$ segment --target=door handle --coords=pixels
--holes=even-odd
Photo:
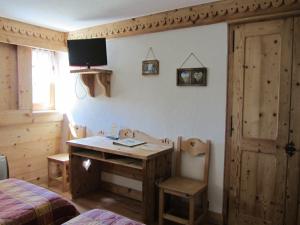
[[[289,143],[285,146],[286,153],[287,153],[289,157],[291,157],[295,154],[296,150],[294,142],[293,141]]]

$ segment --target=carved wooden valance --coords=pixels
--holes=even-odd
[[[33,47],[62,51],[66,51],[66,39],[72,39],[95,38],[100,37],[113,38],[168,30],[203,25],[256,16],[269,15],[276,13],[283,13],[293,11],[300,10],[300,0],[225,0],[168,11],[131,19],[109,24],[101,25],[72,32],[68,33],[53,30],[20,22],[0,17],[0,42]]]
[[[109,24],[97,26],[72,32],[70,32],[68,38],[71,39],[78,39],[102,37],[111,38],[141,34],[181,28],[215,23],[261,15],[267,15],[276,13],[287,12],[300,9],[300,0],[225,0],[189,7],[183,8],[156,14],[131,19]]]
[[[20,22],[0,17],[0,42],[8,43],[17,45],[34,47],[54,50],[65,51],[66,49],[66,43],[67,33],[56,31],[49,29]]]

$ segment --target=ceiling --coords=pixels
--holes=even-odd
[[[32,24],[63,31],[71,31],[79,29],[126,19],[174,9],[216,1],[214,0],[25,0],[0,0],[0,17],[8,18]]]

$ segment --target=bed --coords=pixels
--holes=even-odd
[[[63,224],[64,225],[144,225],[141,223],[137,222],[125,217],[112,212],[106,210],[94,209],[93,209],[82,214]]]
[[[69,202],[57,194],[46,189],[24,181],[15,179],[0,180],[0,225],[44,225],[61,224],[71,219],[79,214],[75,207]]]

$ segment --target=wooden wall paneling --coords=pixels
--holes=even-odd
[[[0,127],[12,125],[22,124],[31,123],[32,121],[32,112],[29,110],[1,110],[0,113]]]
[[[300,201],[297,199],[300,199],[300,116],[299,118],[300,112],[300,17],[294,17],[294,27],[293,50],[293,68],[291,102],[290,137],[290,142],[294,142],[296,147],[297,151],[293,156],[288,158],[287,188],[286,208],[286,212],[285,225],[293,225],[297,224],[298,219],[298,225],[300,224]]]
[[[234,127],[231,144],[230,190],[229,197],[229,224],[247,225],[254,224],[283,224],[284,215],[285,187],[287,158],[284,147],[288,140],[289,109],[290,101],[290,84],[292,55],[290,49],[292,49],[292,18],[287,19],[247,24],[236,26],[235,33],[234,59],[233,66],[233,100],[232,105],[233,127]],[[244,118],[245,109],[250,103],[256,109],[252,112],[255,116],[251,122],[257,123],[260,117],[268,115],[267,120],[277,132],[266,136],[259,132],[254,135],[249,137],[248,133],[244,132],[244,127],[251,118]],[[262,47],[264,50],[269,49],[269,41],[275,46],[280,45],[280,51],[256,51]],[[267,69],[270,65],[266,62],[272,63],[280,63],[280,67],[275,67],[275,74],[280,74],[280,77],[272,76],[274,71]],[[268,92],[274,88],[271,84],[279,82],[280,86],[277,85],[277,93]],[[249,40],[254,41],[256,48],[247,46]],[[267,130],[260,122],[254,129],[260,129]],[[270,100],[271,95],[275,100],[279,99],[279,104],[275,101]],[[262,83],[266,84],[271,86],[260,86]],[[261,116],[261,110],[267,108]],[[270,101],[262,101],[265,97]],[[263,105],[255,105],[257,101]],[[270,56],[275,58],[270,61]],[[250,75],[253,80],[248,80]],[[257,97],[255,93],[261,93]],[[274,116],[277,120],[272,120]],[[260,87],[260,90],[254,89]],[[260,66],[259,70],[255,69]],[[280,59],[276,62],[276,58]],[[260,59],[259,63],[256,59]],[[260,43],[261,47],[257,46]]]
[[[39,184],[40,183],[46,183],[47,179],[47,175],[48,171],[47,169],[39,169],[39,170],[31,172],[32,173],[27,173],[21,174],[15,177],[18,179],[21,179],[27,181]]]
[[[32,123],[39,123],[56,122],[62,122],[63,120],[63,114],[59,112],[46,111],[44,112],[33,112],[32,115]]]
[[[59,146],[60,138],[52,138],[48,139],[22,143],[10,146],[0,147],[0,152],[8,157],[8,161],[10,162],[10,165],[17,162],[25,164],[26,163],[30,163],[30,160],[33,158],[51,155],[57,152],[59,148]]]
[[[10,171],[10,176],[13,177],[28,180],[35,180],[46,179],[47,175],[47,156],[55,154],[58,150],[61,142],[60,136],[60,132],[58,129],[57,132],[56,137],[49,137],[48,139],[43,137],[43,131],[39,130],[41,131],[40,135],[34,137],[32,141],[25,140],[20,136],[18,136],[21,140],[17,143],[10,145],[0,147],[0,154],[6,155],[8,159]],[[0,128],[0,133],[3,129],[7,129],[7,127],[3,128]],[[43,126],[41,123],[39,126]],[[19,128],[14,128],[17,130]]]
[[[17,109],[17,48],[15,45],[11,45],[2,43],[0,43],[0,110],[8,110]]]
[[[31,124],[20,125],[16,126],[1,127],[0,130],[0,136],[1,138],[0,147],[12,146],[20,144],[20,143],[31,142],[42,140],[46,140],[52,138],[59,138],[61,135],[61,122],[55,122],[53,123]]]
[[[0,42],[24,46],[34,47],[60,51],[67,51],[66,44],[66,39],[67,35],[66,33],[53,30],[45,28],[24,23],[0,17]]]
[[[32,110],[32,52],[31,48],[22,46],[17,46],[17,57],[18,79],[18,109],[23,110]]]
[[[220,1],[188,7],[140,17],[130,19],[119,22],[92,27],[68,33],[68,39],[78,39],[102,37],[111,38],[121,37],[162,31],[209,24],[227,21],[230,20],[277,13],[282,12],[288,12],[292,10],[300,10],[300,4],[299,0],[223,0],[225,1]]]
[[[36,123],[59,122],[63,121],[63,114],[62,114],[58,112],[32,112],[29,110],[3,110],[5,111],[0,111],[0,127],[3,126],[12,126],[25,124]]]
[[[34,174],[36,171],[45,169],[46,167],[47,169],[47,156],[45,155],[41,155],[43,156],[35,156],[30,157],[30,159],[26,161],[22,160],[11,161],[9,166],[11,169],[12,173],[10,173],[10,176],[13,177],[20,177],[24,174]],[[47,173],[45,173],[44,176],[47,176]]]

